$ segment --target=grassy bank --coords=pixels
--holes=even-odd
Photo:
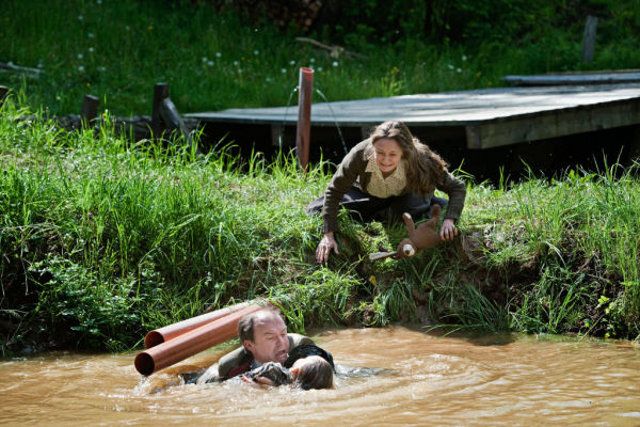
[[[360,225],[342,217],[341,253],[326,267],[315,266],[312,256],[320,234],[320,219],[304,215],[303,206],[322,192],[329,178],[321,164],[302,177],[287,152],[269,165],[258,155],[242,161],[223,148],[205,156],[180,141],[165,147],[145,140],[134,144],[103,125],[99,133],[62,131],[42,116],[79,112],[83,94],[98,95],[102,107],[117,115],[150,113],[153,83],[169,82],[172,98],[181,112],[288,104],[301,66],[313,66],[316,86],[332,101],[500,85],[504,74],[640,67],[638,1],[596,2],[601,15],[595,61],[587,65],[580,61],[583,18],[569,3],[541,2],[529,10],[526,2],[504,0],[499,16],[512,26],[487,24],[492,2],[475,2],[461,39],[439,36],[368,37],[373,29],[359,24],[351,31],[335,28],[346,48],[365,57],[332,56],[266,24],[253,26],[231,12],[217,12],[204,2],[138,1],[4,1],[0,12],[0,61],[41,69],[39,77],[0,70],[0,82],[17,90],[0,112],[0,284],[0,350],[4,352],[53,347],[120,350],[135,346],[147,330],[240,300],[264,295],[281,305],[295,331],[327,324],[384,325],[398,320],[493,330],[585,334],[637,339],[640,332],[639,223],[637,167],[624,171],[613,165],[596,175],[573,170],[555,181],[533,179],[498,189],[469,180],[468,202],[460,225],[464,238],[410,260],[369,263],[367,253],[395,247],[403,231],[378,224]],[[327,28],[309,36],[329,42]],[[366,2],[366,13],[375,16],[375,2]],[[36,110],[33,122],[16,119]]]
[[[378,20],[389,11],[371,1],[344,16],[340,27],[321,28],[308,35],[331,45],[331,36],[339,35],[346,50],[363,55],[355,58],[344,54],[334,59],[326,51],[295,40],[299,33],[278,31],[267,23],[252,25],[228,11],[218,13],[204,1],[192,6],[187,2],[167,1],[5,0],[0,11],[0,61],[41,69],[40,78],[32,78],[27,74],[0,71],[0,83],[24,92],[31,107],[36,110],[42,107],[55,114],[79,113],[83,95],[92,94],[100,98],[102,107],[118,115],[150,114],[153,83],[161,81],[169,83],[173,100],[181,112],[206,111],[226,108],[286,105],[297,82],[299,66],[313,66],[316,72],[315,85],[331,101],[484,87],[501,85],[504,74],[540,73],[588,69],[640,68],[640,20],[640,8],[636,0],[604,1],[577,8],[572,4],[547,1],[534,4],[518,0],[459,2],[455,5],[433,2],[440,10],[439,26],[430,37],[405,27],[414,20],[400,16],[390,24],[357,22],[356,12]],[[584,20],[588,12],[600,15],[596,54],[591,64],[581,62],[581,45]],[[403,35],[390,30],[400,22]],[[459,33],[463,38],[455,40],[450,33]]]
[[[318,166],[305,176],[299,174],[292,158],[284,155],[271,165],[256,156],[242,164],[223,150],[204,156],[182,143],[164,147],[147,142],[133,143],[116,136],[105,126],[100,134],[62,131],[46,120],[18,121],[27,111],[17,109],[11,99],[0,112],[0,157],[3,167],[0,177],[0,258],[2,351],[18,351],[26,346],[69,347],[117,350],[135,346],[147,330],[220,306],[258,296],[268,296],[281,305],[295,331],[321,325],[384,325],[398,320],[451,324],[482,329],[559,333],[572,332],[602,336],[636,338],[640,332],[640,278],[638,269],[640,189],[636,168],[616,174],[614,165],[599,176],[570,171],[562,180],[532,180],[503,189],[470,183],[468,200],[460,226],[464,238],[408,260],[370,263],[366,255],[382,246],[392,249],[404,233],[398,228],[386,228],[378,223],[362,225],[341,217],[341,255],[334,257],[328,267],[317,266],[312,259],[320,233],[320,218],[306,216],[302,207],[321,192],[329,179]]]

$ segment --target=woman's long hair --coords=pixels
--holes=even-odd
[[[409,129],[403,122],[395,121],[387,121],[377,126],[371,134],[370,138],[372,145],[379,139],[393,139],[400,145],[403,154],[402,157],[407,163],[407,169],[406,176],[408,189],[413,192],[423,195],[433,192],[436,184],[447,171],[448,164],[436,153],[412,135]]]

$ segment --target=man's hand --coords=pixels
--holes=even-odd
[[[322,264],[328,261],[331,250],[332,250],[337,254],[339,254],[338,246],[334,236],[333,232],[325,233],[318,246],[316,252],[316,259],[317,263]]]
[[[250,378],[245,375],[241,376],[242,381],[255,387],[260,388],[264,388],[275,385],[274,384],[269,378],[268,378],[261,376],[256,377],[253,379]]]
[[[443,222],[440,233],[440,237],[444,240],[449,241],[454,239],[459,233],[459,232],[454,223],[453,219],[447,217]]]

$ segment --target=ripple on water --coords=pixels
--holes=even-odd
[[[333,331],[316,337],[318,343],[332,352],[337,363],[344,366],[382,368],[373,375],[337,376],[335,390],[316,390],[305,392],[284,387],[264,391],[236,383],[172,386],[151,395],[133,368],[133,355],[97,356],[58,355],[0,364],[0,389],[3,399],[0,423],[108,424],[131,423],[146,425],[169,424],[279,424],[283,423],[361,425],[374,423],[389,424],[505,425],[554,423],[637,424],[640,419],[640,393],[638,389],[640,366],[639,350],[628,347],[584,342],[556,342],[528,337],[495,340],[466,337],[441,337],[403,328],[386,328]]]

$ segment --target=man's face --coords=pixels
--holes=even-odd
[[[254,340],[244,340],[243,346],[253,354],[254,358],[258,363],[275,362],[284,363],[288,356],[289,346],[289,342],[287,334],[287,328],[283,320],[277,315],[255,320],[254,331]]]

